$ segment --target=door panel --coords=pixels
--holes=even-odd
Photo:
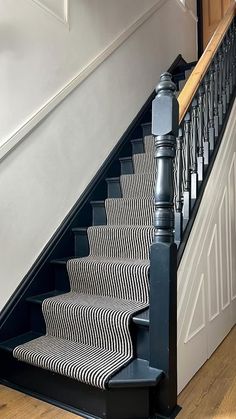
[[[205,50],[205,48],[217,27],[219,22],[227,11],[229,6],[235,0],[202,0],[202,11],[203,33],[203,46]]]
[[[227,10],[231,3],[231,0],[223,0],[223,13],[225,14]]]

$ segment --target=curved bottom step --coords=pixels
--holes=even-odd
[[[150,389],[156,386],[162,377],[162,371],[150,368],[147,361],[139,359],[134,360],[115,375],[112,378],[109,382],[107,390],[102,390],[79,382],[70,378],[24,363],[13,358],[12,354],[14,347],[35,337],[35,333],[30,331],[24,334],[1,343],[0,348],[1,364],[0,369],[2,379],[1,383],[38,398],[80,415],[85,418],[89,419],[149,419],[150,415],[149,408]]]

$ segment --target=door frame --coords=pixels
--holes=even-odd
[[[200,58],[203,52],[203,15],[202,4],[202,0],[197,0],[197,15],[198,19],[197,30],[198,48],[198,59]]]

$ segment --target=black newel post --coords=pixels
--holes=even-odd
[[[153,102],[152,117],[152,131],[155,138],[155,157],[157,161],[157,176],[155,188],[155,210],[154,223],[155,231],[154,240],[150,252],[150,366],[163,370],[165,375],[156,393],[152,398],[151,404],[157,414],[168,418],[177,406],[177,248],[174,242],[174,163],[176,144],[176,137],[178,136],[179,116],[178,102],[175,96],[176,85],[172,82],[170,73],[164,73],[161,77],[156,90],[157,95]]]

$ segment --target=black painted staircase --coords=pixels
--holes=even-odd
[[[151,102],[153,95],[143,108],[129,132],[122,140],[115,154],[88,192],[86,197],[77,206],[42,257],[19,288],[9,305],[3,313],[0,332],[0,379],[1,383],[42,399],[88,418],[121,419],[147,419],[153,417],[158,417],[155,404],[151,402],[155,397],[162,385],[163,371],[149,366],[149,308],[133,315],[130,324],[130,328],[134,353],[133,359],[119,370],[107,381],[105,389],[89,385],[59,374],[16,359],[13,355],[13,350],[20,345],[41,337],[45,334],[46,328],[42,310],[42,303],[48,298],[59,296],[70,291],[70,286],[66,267],[67,261],[73,258],[82,258],[89,255],[89,243],[87,234],[88,226],[106,226],[106,199],[122,198],[121,177],[129,176],[131,189],[137,187],[137,182],[132,185],[132,179],[129,175],[134,173],[133,156],[138,154],[142,157],[145,153],[145,142],[151,136]],[[183,60],[178,62],[173,72],[177,83],[185,78],[185,72],[194,66],[188,65]],[[153,186],[155,172],[151,174],[144,182],[147,189]],[[141,172],[139,186],[143,182]]]

